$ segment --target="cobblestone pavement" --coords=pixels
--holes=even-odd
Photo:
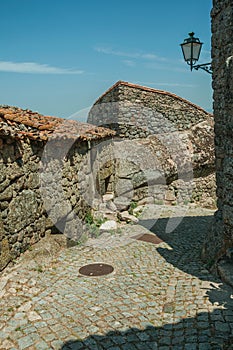
[[[232,289],[211,275],[199,259],[202,242],[211,221],[213,212],[206,210],[193,210],[171,234],[165,234],[166,218],[161,218],[155,224],[152,231],[165,241],[156,245],[129,238],[147,230],[141,225],[130,225],[117,236],[111,235],[88,241],[85,246],[79,246],[63,250],[58,257],[46,265],[24,264],[20,261],[1,275],[0,282],[0,345],[0,349],[39,349],[43,350],[50,349],[64,350],[73,349],[143,350],[214,349],[230,349],[229,340],[233,332],[233,305],[231,295]],[[114,273],[101,277],[87,277],[79,275],[79,268],[86,264],[95,262],[103,262],[114,266]],[[149,218],[144,218],[146,224]]]

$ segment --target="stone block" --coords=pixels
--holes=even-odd
[[[117,209],[117,210],[122,211],[127,210],[129,208],[130,204],[130,199],[126,197],[120,196],[122,197],[117,197],[114,199],[114,203]]]
[[[119,198],[121,196],[132,199],[131,198],[133,197],[133,185],[131,180],[129,179],[119,179],[116,181],[115,188],[116,194]]]
[[[12,187],[8,187],[1,193],[0,194],[0,201],[8,201],[12,199],[13,195],[13,187],[11,186]]]
[[[107,202],[113,199],[114,197],[114,193],[105,193],[107,194],[103,195],[103,202]]]
[[[10,249],[9,244],[7,238],[4,238],[0,243],[0,271],[5,268],[10,261],[11,259]]]
[[[11,232],[17,232],[19,231],[28,225],[34,222],[36,218],[38,207],[38,203],[36,193],[31,190],[24,190],[10,202],[9,207],[8,222],[9,228]]]
[[[117,165],[116,170],[116,172],[118,177],[120,178],[127,179],[131,179],[133,174],[137,173],[140,170],[138,165],[135,164],[126,160],[122,159],[121,160]]]
[[[117,225],[116,221],[112,220],[109,220],[107,221],[102,224],[101,225],[99,229],[100,231],[104,231],[115,230],[117,229]]]
[[[176,196],[174,195],[173,191],[166,191],[165,196],[165,200],[170,201],[171,201],[171,202],[176,200]]]
[[[138,205],[139,207],[142,206],[149,204],[154,204],[155,200],[154,197],[146,197],[138,201]]]
[[[125,221],[129,223],[130,222],[135,223],[135,224],[139,222],[139,219],[137,218],[133,215],[129,214],[129,212],[128,211],[124,211],[120,213],[119,212],[118,216],[120,220]]]

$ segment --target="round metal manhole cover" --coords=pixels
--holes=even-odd
[[[89,264],[84,266],[79,269],[79,273],[86,276],[100,276],[107,275],[113,272],[114,270],[114,268],[110,265],[102,263],[95,263],[93,264]]]

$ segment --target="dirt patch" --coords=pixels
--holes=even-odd
[[[47,266],[54,262],[58,256],[61,252],[63,250],[67,248],[67,240],[65,235],[59,234],[52,234],[54,235],[49,235],[43,238],[38,242],[31,246],[29,250],[28,250],[17,259],[9,264],[1,273],[7,274],[18,265],[24,266],[26,265],[34,268]]]

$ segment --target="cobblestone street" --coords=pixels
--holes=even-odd
[[[146,350],[174,350],[185,349],[189,350],[226,349],[230,348],[226,343],[233,332],[233,308],[232,289],[210,274],[199,258],[203,241],[212,219],[213,211],[202,209],[192,209],[172,233],[164,233],[168,218],[160,218],[149,232],[144,226],[148,219],[144,218],[139,225],[127,225],[126,229],[115,235],[104,236],[87,241],[84,246],[78,246],[61,251],[60,255],[46,264],[39,265],[32,262],[25,264],[22,259],[2,274],[0,280],[0,307],[1,311],[0,324],[0,349],[8,350],[39,349],[44,350],[48,349],[65,350],[71,349]],[[94,262],[102,262],[114,266],[114,272],[106,276],[94,277],[86,277],[79,274],[80,267]],[[163,242],[156,245],[131,238],[140,233],[157,234]]]

